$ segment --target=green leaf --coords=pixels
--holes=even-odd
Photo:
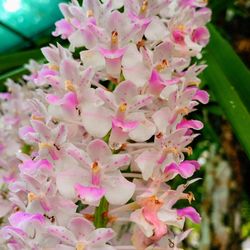
[[[250,72],[231,46],[220,34],[213,25],[209,24],[209,30],[211,34],[211,39],[209,44],[207,48],[207,54],[212,55],[218,64],[221,70],[224,74],[226,78],[227,78],[238,93],[238,94],[249,110],[250,108],[250,103],[249,99],[250,95]]]
[[[205,56],[208,66],[207,70],[203,74],[218,102],[232,126],[236,135],[250,158],[250,117],[249,110],[250,104],[249,100],[250,92],[250,76],[248,70],[235,53],[231,47],[220,35],[213,26],[210,26],[211,36],[211,42],[207,49],[207,52]]]
[[[31,50],[13,53],[9,54],[5,54],[0,56],[0,74],[1,74],[10,70],[21,66],[28,62],[31,59],[38,60],[42,58],[42,54],[40,49],[33,49],[35,50]]]
[[[8,72],[2,75],[0,75],[0,88],[1,92],[5,88],[3,84],[8,78],[12,79],[12,80],[16,81],[21,78],[22,78],[22,76],[28,73],[28,70],[23,67],[19,67],[21,68],[18,68],[14,70]]]

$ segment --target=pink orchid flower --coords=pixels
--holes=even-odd
[[[62,195],[68,197],[72,197],[79,196],[85,204],[98,205],[100,200],[103,196],[112,204],[124,204],[130,199],[134,192],[135,187],[134,184],[126,180],[122,175],[119,168],[130,165],[130,156],[127,154],[123,154],[113,155],[107,144],[101,140],[96,139],[87,146],[87,153],[73,146],[67,149],[67,153],[83,165],[78,167],[77,166],[64,170],[57,175],[57,186]],[[119,193],[123,193],[122,197]]]

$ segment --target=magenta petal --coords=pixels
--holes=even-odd
[[[16,226],[18,227],[20,223],[27,222],[37,221],[38,222],[42,224],[45,223],[45,219],[43,215],[41,214],[32,214],[24,212],[18,212],[14,214],[13,214],[9,217],[9,221],[12,226]]]
[[[193,41],[199,43],[197,44],[202,44],[200,45],[204,46],[208,43],[210,35],[209,36],[209,32],[207,28],[205,27],[200,27],[198,28],[193,31],[192,38]]]
[[[166,167],[164,171],[167,175],[172,173],[176,173],[180,175],[184,178],[188,178],[192,176],[197,169],[199,169],[200,166],[198,162],[196,161],[185,161],[181,163],[180,162],[179,167],[176,163],[172,163]]]
[[[62,105],[62,107],[68,111],[71,111],[76,109],[74,108],[78,105],[78,101],[76,93],[72,92],[69,92],[62,97],[64,98],[61,98],[55,95],[49,94],[46,97],[47,100],[49,104],[58,105]]]
[[[0,235],[0,237],[7,240],[11,237],[16,238],[14,239],[19,239],[24,241],[28,236],[24,231],[16,227],[8,226],[4,226],[6,227],[1,228]],[[20,248],[15,248],[18,249],[22,249]]]
[[[174,41],[179,44],[183,44],[184,42],[184,33],[178,30],[174,30],[172,34]]]
[[[52,94],[48,94],[46,97],[46,101],[47,100],[49,104],[59,105],[60,103],[60,97],[57,96]]]
[[[194,222],[198,224],[201,222],[201,218],[199,213],[192,207],[185,207],[187,208],[179,209],[177,211],[178,216],[182,216],[186,217],[190,219]]]
[[[77,194],[84,202],[89,203],[97,202],[103,197],[105,193],[105,189],[97,187],[92,187],[84,186],[80,184],[76,184],[75,186],[75,190]]]
[[[183,119],[177,126],[176,128],[178,129],[183,128],[189,128],[197,130],[199,130],[203,128],[203,123],[197,120],[187,120]]]
[[[78,105],[78,101],[77,98],[76,93],[72,92],[67,93],[63,98],[62,101],[62,106],[66,109],[70,111],[74,110],[77,105]]]
[[[160,93],[164,88],[165,87],[164,83],[161,79],[159,73],[155,70],[153,70],[149,81],[149,87],[151,92],[155,94],[160,94]]]
[[[51,33],[54,36],[60,36],[61,34],[62,39],[66,39],[74,32],[74,28],[73,27],[67,20],[63,19],[60,20],[55,23],[56,27],[56,31]]]
[[[38,166],[40,169],[51,170],[53,167],[51,163],[47,160],[45,159],[41,160],[38,161]]]
[[[11,94],[9,93],[0,93],[0,99],[3,100],[7,100],[11,99]]]
[[[122,129],[124,133],[125,132],[129,132],[136,128],[139,124],[139,122],[137,121],[127,121],[115,118],[113,118],[112,121],[112,127],[118,127]]]
[[[193,98],[195,100],[197,100],[204,104],[207,104],[209,100],[209,96],[207,92],[203,90],[197,90],[197,91]]]
[[[31,160],[27,160],[22,163],[24,164],[20,164],[19,167],[19,168],[22,173],[33,174],[38,170],[51,170],[53,167],[51,163],[47,160],[45,159],[43,159],[36,162]]]
[[[102,48],[100,48],[99,51],[105,58],[114,59],[116,59],[122,57],[126,51],[126,48],[123,48],[114,50],[110,50]]]

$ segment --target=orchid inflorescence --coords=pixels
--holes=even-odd
[[[10,80],[7,82],[8,92],[1,94],[1,125],[0,129],[1,179],[0,214],[2,225],[0,232],[1,243],[6,249],[111,250],[149,250],[180,249],[182,240],[187,237],[191,230],[183,231],[186,217],[199,224],[201,219],[197,211],[190,205],[183,208],[176,208],[176,203],[180,200],[186,200],[191,204],[194,194],[185,190],[198,179],[192,179],[174,189],[168,183],[178,175],[185,179],[190,178],[201,167],[196,160],[185,160],[185,155],[192,155],[192,149],[189,145],[198,134],[193,131],[202,129],[203,123],[186,117],[195,110],[198,103],[208,103],[208,93],[198,88],[200,81],[198,74],[204,70],[204,65],[193,63],[195,57],[201,60],[203,47],[208,43],[209,33],[205,25],[210,19],[211,13],[204,0],[102,0],[83,0],[83,7],[75,0],[68,4],[63,3],[59,6],[65,18],[58,21],[53,35],[69,41],[69,48],[60,45],[41,48],[48,63],[42,64],[32,61],[26,67],[32,72],[24,77],[19,85]]]

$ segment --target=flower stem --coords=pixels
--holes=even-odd
[[[99,206],[97,207],[96,207],[95,211],[94,220],[94,224],[96,228],[105,228],[108,222],[108,212],[109,204],[105,197],[103,197],[100,202]]]

